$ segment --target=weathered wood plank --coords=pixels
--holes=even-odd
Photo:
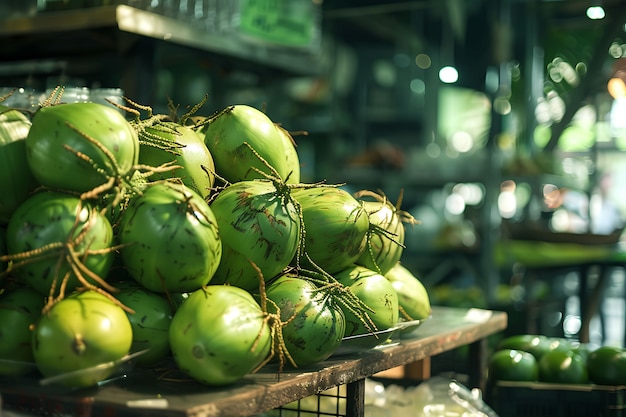
[[[6,409],[27,411],[37,415],[67,415],[90,417],[150,416],[157,417],[181,417],[192,416],[221,417],[243,417],[263,412],[333,387],[358,381],[384,370],[412,363],[452,349],[479,341],[506,328],[507,318],[506,313],[481,310],[434,307],[431,319],[426,321],[407,338],[398,338],[381,347],[358,353],[341,356],[334,356],[325,361],[303,369],[290,369],[277,374],[275,365],[268,366],[228,387],[218,388],[208,387],[187,379],[176,372],[165,373],[162,369],[132,370],[127,376],[95,388],[73,392],[64,392],[58,389],[40,386],[35,378],[0,380],[0,391]],[[143,400],[152,400],[152,404],[141,406]]]

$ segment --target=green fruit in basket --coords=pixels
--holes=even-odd
[[[12,276],[19,282],[26,284],[44,296],[56,296],[64,292],[70,292],[84,284],[99,284],[97,277],[107,277],[114,259],[114,252],[110,249],[114,241],[114,233],[111,223],[98,207],[81,199],[73,194],[42,190],[32,195],[18,207],[9,221],[6,234],[7,251],[13,262]]]
[[[212,156],[205,144],[203,135],[186,126],[173,122],[162,122],[160,128],[154,127],[147,127],[144,132],[140,133],[140,139],[146,134],[163,141],[162,146],[153,146],[146,141],[140,145],[139,163],[155,166],[173,162],[180,167],[151,175],[149,180],[161,180],[171,178],[179,178],[183,183],[206,199],[210,195],[215,179],[215,168]]]
[[[53,305],[48,312],[44,313],[36,324],[32,336],[33,355],[38,368],[46,380],[55,382],[66,387],[76,388],[92,386],[109,377],[117,370],[115,363],[128,354],[132,343],[132,327],[124,309],[106,296],[93,290],[75,292]]]
[[[34,290],[24,286],[6,290],[0,296],[0,376],[16,376],[36,371],[34,363],[31,345],[31,333],[30,326],[39,319],[44,303],[44,297]]]
[[[369,217],[370,227],[367,247],[361,254],[356,263],[376,271],[384,275],[392,269],[398,262],[403,254],[405,235],[404,221],[412,221],[410,215],[401,211],[383,195],[366,190],[361,190],[354,195],[363,205]]]
[[[133,197],[120,217],[118,237],[121,244],[120,254],[127,271],[132,278],[151,291],[163,293],[170,292],[189,292],[208,284],[217,269],[222,253],[222,245],[215,216],[208,204],[199,194],[183,184],[170,182],[158,182],[149,184],[142,193]]]
[[[397,293],[401,317],[407,320],[422,320],[428,318],[431,314],[432,310],[429,295],[427,290],[421,281],[408,269],[398,262],[393,268],[384,275],[390,282]]]
[[[589,344],[587,343],[572,343],[572,347],[571,351],[577,354],[582,357],[585,362],[586,362],[590,354],[593,350]]]
[[[342,284],[350,288],[351,292],[357,297],[369,308],[367,312],[375,329],[369,328],[350,309],[344,309],[346,320],[346,336],[351,336],[369,333],[373,330],[382,331],[396,326],[399,318],[398,297],[396,292],[389,281],[383,276],[362,266],[353,265],[335,274],[335,278]],[[381,340],[377,344],[374,337],[374,346],[385,341]]]
[[[576,348],[577,344],[570,340],[565,338],[559,337],[549,337],[549,347],[550,351],[558,350],[559,351],[571,351]]]
[[[587,361],[587,367],[589,375],[589,379],[594,383],[604,385],[626,385],[626,349],[620,347],[610,346],[602,346],[590,352]]]
[[[255,108],[245,105],[234,105],[226,108],[213,117],[205,130],[205,144],[213,156],[217,173],[223,178],[232,183],[244,180],[265,178],[267,174],[273,175],[267,164],[271,166],[282,180],[289,183],[296,179],[300,179],[300,165],[291,137],[282,132],[266,114]],[[261,174],[257,170],[266,174]]]
[[[38,185],[27,164],[26,145],[25,139],[29,131],[31,123],[27,117],[19,111],[0,105],[0,187],[2,194],[0,201],[0,223],[8,223],[10,217],[15,210]]]
[[[139,144],[137,132],[119,111],[113,107],[97,103],[78,102],[45,106],[36,111],[32,119],[32,125],[26,138],[27,162],[36,180],[42,185],[55,189],[86,192],[106,183],[111,178],[120,178],[132,175],[138,162]]]
[[[295,364],[300,367],[325,360],[332,355],[341,343],[345,333],[345,316],[339,304],[333,299],[331,295],[321,290],[313,283],[308,280],[294,274],[288,273],[277,278],[268,284],[266,291],[268,299],[274,302],[280,310],[281,319],[284,323],[282,333],[285,345]]]
[[[226,284],[240,287],[248,291],[256,291],[259,287],[259,271],[268,280],[280,273],[288,266],[296,254],[301,240],[301,224],[298,209],[290,194],[288,187],[278,181],[260,180],[247,180],[234,183],[221,190],[211,202],[210,207],[214,214],[218,224],[223,250],[212,284]]]
[[[539,368],[539,380],[543,382],[571,384],[584,384],[588,382],[588,374],[586,364],[583,358],[579,355],[571,351],[561,350],[556,349],[545,353],[538,362]]]
[[[300,263],[307,266],[311,266],[311,262],[331,275],[347,268],[356,263],[359,257],[366,247],[370,225],[368,215],[362,204],[344,189],[334,187],[317,186],[313,187],[297,188],[292,190],[291,195],[300,206],[305,234],[304,250],[300,255]]]
[[[212,386],[219,386],[231,384],[253,371],[265,361],[270,359],[272,348],[272,330],[266,316],[258,303],[250,293],[238,287],[225,285],[207,285],[193,292],[189,296],[178,308],[172,320],[169,333],[172,355],[179,369],[197,381]]]
[[[533,354],[538,361],[547,352],[551,350],[557,344],[552,344],[552,339],[544,335],[526,334],[515,335],[509,336],[499,342],[496,349],[512,349],[524,351]]]
[[[133,340],[130,353],[146,351],[136,358],[137,365],[144,366],[151,365],[166,357],[169,353],[169,328],[173,313],[173,308],[163,294],[152,292],[131,280],[114,284],[119,291],[114,295],[120,302],[134,311],[127,313],[133,330]]]
[[[491,356],[488,363],[488,379],[495,381],[499,380],[508,381],[521,381],[532,382],[537,380],[539,371],[537,359],[531,353],[514,349],[502,349],[494,352]]]

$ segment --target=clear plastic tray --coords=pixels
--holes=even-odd
[[[367,351],[373,349],[381,349],[397,343],[399,340],[416,336],[416,331],[426,319],[421,320],[405,321],[399,321],[396,326],[383,330],[344,337],[338,349],[334,352],[333,356],[351,354]]]

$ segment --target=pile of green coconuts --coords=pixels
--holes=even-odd
[[[208,115],[200,115],[203,102],[179,116],[173,105],[170,114],[155,114],[152,109],[125,98],[125,106],[86,102],[64,103],[60,86],[33,111],[0,105],[0,379],[32,375],[42,381],[74,388],[95,386],[113,375],[117,365],[132,356],[134,365],[148,368],[170,364],[177,372],[205,385],[224,387],[270,364],[300,369],[331,357],[348,336],[373,335],[402,323],[426,319],[431,313],[427,291],[417,277],[400,263],[406,228],[417,221],[378,191],[364,190],[351,194],[340,184],[300,183],[300,161],[293,136],[261,111],[246,105],[232,105]]]

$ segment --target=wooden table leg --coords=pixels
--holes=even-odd
[[[347,396],[346,403],[346,417],[364,417],[365,399],[365,379],[361,379],[348,384],[347,383],[346,396]]]
[[[469,352],[468,357],[469,361],[468,368],[468,388],[478,388],[484,392],[486,385],[487,352],[488,344],[487,339],[481,339],[473,343],[469,344]]]
[[[612,269],[609,265],[601,265],[599,268],[599,275],[596,283],[592,290],[592,292],[588,297],[587,294],[588,278],[589,268],[583,269],[580,283],[581,287],[579,292],[580,296],[581,328],[579,334],[579,341],[582,343],[589,343],[590,339],[590,323],[594,316],[599,312],[603,297],[605,284]]]

